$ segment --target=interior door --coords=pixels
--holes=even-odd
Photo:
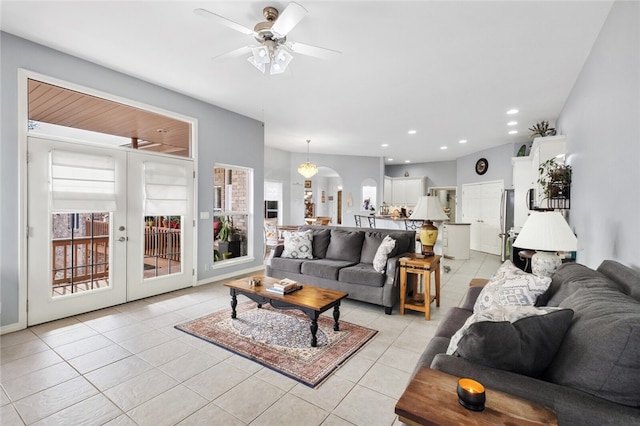
[[[32,325],[126,302],[126,267],[127,263],[126,224],[127,203],[126,192],[126,153],[122,151],[36,137],[28,137],[28,232],[27,289],[28,305],[27,324]]]
[[[27,267],[28,326],[99,309],[193,285],[194,183],[193,160],[180,159],[39,137],[28,137],[28,225],[29,229]]]
[[[501,255],[500,223],[500,203],[503,186],[503,181],[492,182],[473,184],[466,184],[462,186],[462,222],[471,224],[470,231],[470,249],[498,255]]]

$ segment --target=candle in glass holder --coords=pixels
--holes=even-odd
[[[475,411],[482,411],[485,407],[485,390],[483,385],[476,381],[468,378],[462,378],[458,380],[457,391],[459,402],[465,408]]]

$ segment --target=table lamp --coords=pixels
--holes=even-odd
[[[577,251],[577,238],[560,212],[556,211],[547,211],[543,212],[531,212],[524,225],[513,244],[513,246],[525,249],[537,250],[531,259],[532,273],[541,276],[551,276],[558,268],[562,263],[561,258],[557,255],[557,251]]]
[[[434,246],[437,240],[438,232],[438,228],[433,225],[433,221],[439,221],[448,220],[449,218],[444,212],[442,207],[437,197],[428,195],[419,197],[416,207],[410,216],[410,220],[421,220],[425,221],[419,230],[419,236],[422,246],[422,254],[427,256],[434,255]]]

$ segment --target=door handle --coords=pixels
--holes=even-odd
[[[127,237],[121,236],[118,240],[118,241],[123,242],[125,242],[127,239]]]

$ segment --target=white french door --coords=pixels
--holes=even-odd
[[[501,253],[500,222],[500,204],[503,187],[504,186],[502,181],[462,185],[462,222],[471,223],[470,232],[470,249],[498,255]]]
[[[27,210],[29,228],[27,267],[28,326],[86,312],[193,285],[193,163],[189,160],[171,158],[40,137],[28,137],[28,145]],[[145,218],[154,218],[152,224]]]

